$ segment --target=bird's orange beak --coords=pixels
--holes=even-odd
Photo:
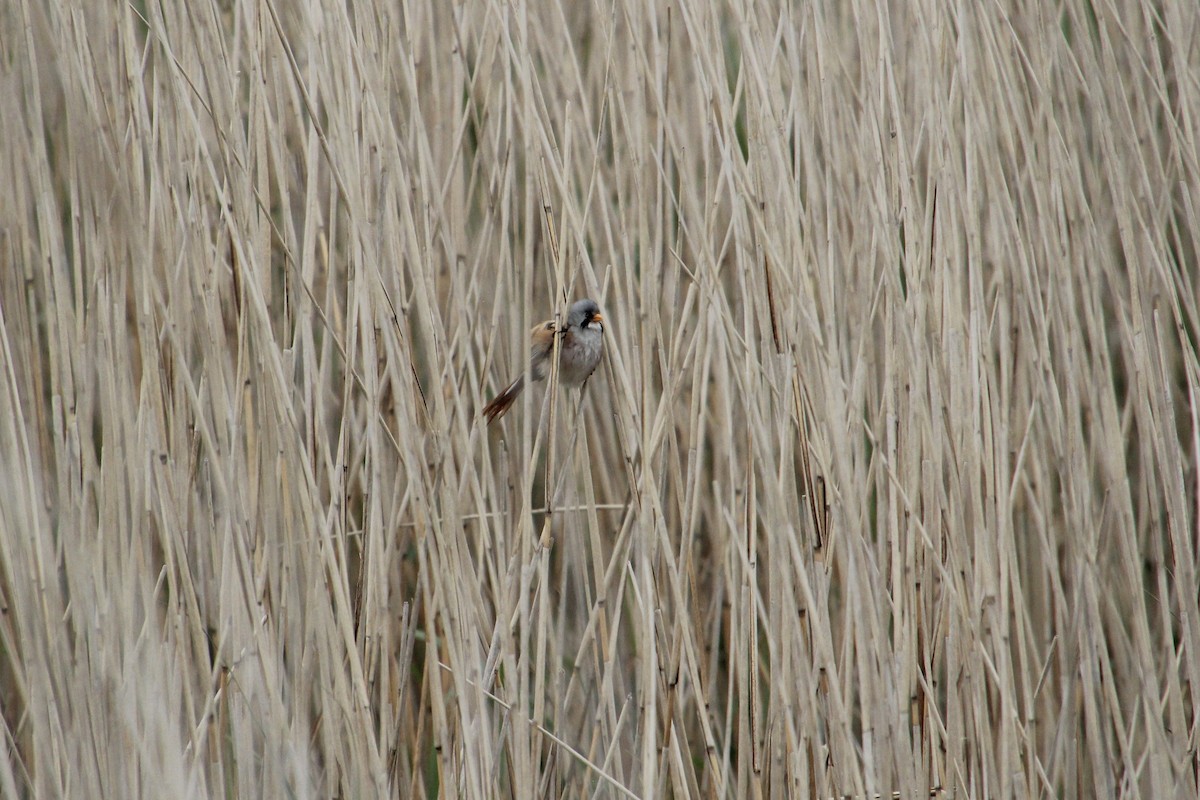
[[[592,316],[592,321],[596,321],[603,322],[604,319],[601,313],[597,312]]]

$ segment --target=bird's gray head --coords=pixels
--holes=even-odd
[[[603,319],[598,304],[592,299],[581,299],[573,304],[570,310],[567,321],[569,327],[593,330],[603,332]]]

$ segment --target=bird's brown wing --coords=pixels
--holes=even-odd
[[[559,332],[554,321],[547,321],[533,328],[530,335],[530,375],[534,382],[544,380],[548,372],[549,361],[553,350],[555,332]]]
[[[546,366],[553,348],[553,338],[557,328],[556,324],[553,320],[537,324],[530,332],[530,360],[529,367],[530,375],[535,382],[545,378]],[[504,415],[511,407],[525,386],[525,377],[523,373],[507,387],[493,398],[484,408],[482,412],[490,424]]]

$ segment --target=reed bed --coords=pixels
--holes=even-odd
[[[13,0],[0,14],[0,685],[2,797],[1187,798],[1198,796],[1200,380],[1200,6],[1181,0],[1023,3],[497,2],[465,3]],[[603,305],[607,355],[584,389],[538,388],[489,429],[479,410],[526,362],[528,328],[588,295]]]

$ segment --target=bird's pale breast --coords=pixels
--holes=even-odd
[[[601,331],[588,328],[572,330],[574,335],[566,338],[560,364],[560,377],[563,382],[569,385],[581,384],[594,371],[600,360],[603,344]]]

